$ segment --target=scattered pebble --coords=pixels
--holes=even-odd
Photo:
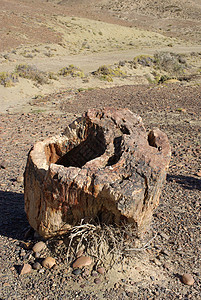
[[[38,252],[38,253],[42,251],[46,246],[47,245],[43,242],[41,241],[39,242],[38,242],[33,246],[32,250],[36,253]]]
[[[192,275],[188,273],[184,273],[186,274],[183,274],[182,278],[182,282],[187,285],[193,285],[194,284],[194,280]]]
[[[88,269],[84,269],[84,272],[82,274],[83,277],[89,276],[90,274],[90,270]]]
[[[32,270],[32,268],[30,264],[23,264],[20,269],[19,274],[19,275],[23,275],[31,272]]]
[[[101,279],[99,278],[95,278],[94,281],[95,284],[100,284],[101,283]]]
[[[86,256],[82,256],[78,258],[77,258],[73,264],[73,268],[81,268],[85,266],[88,266],[92,264],[92,259],[90,257]]]
[[[98,273],[103,275],[105,272],[105,268],[103,267],[101,267],[97,269],[97,271]]]
[[[94,278],[95,277],[99,274],[97,272],[93,270],[91,274]]]
[[[22,257],[24,257],[26,255],[26,251],[25,250],[21,250],[20,255]]]
[[[49,269],[53,267],[56,263],[55,259],[51,257],[46,257],[42,262],[42,266]]]
[[[33,269],[38,270],[40,270],[42,267],[40,263],[39,262],[35,262],[33,265]]]
[[[75,269],[71,272],[75,275],[79,275],[81,273],[81,269],[79,267],[78,269]]]
[[[39,270],[39,273],[44,273],[45,270],[43,268]]]
[[[0,168],[5,169],[8,167],[8,163],[4,160],[3,160],[1,161],[0,162]]]
[[[19,183],[23,183],[24,179],[25,178],[21,175],[19,175],[16,179],[17,182]]]

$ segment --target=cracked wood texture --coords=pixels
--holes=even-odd
[[[41,142],[36,143],[30,151],[28,157],[24,177],[25,191],[24,195],[25,201],[25,209],[30,225],[42,236],[46,238],[66,233],[72,226],[78,224],[83,218],[86,222],[95,221],[110,224],[121,224],[127,222],[133,225],[139,234],[145,231],[149,225],[153,211],[159,203],[159,198],[171,157],[170,145],[166,134],[156,128],[147,133],[142,122],[141,118],[127,109],[103,108],[105,109],[90,109],[81,117],[68,126],[62,134],[47,139]]]

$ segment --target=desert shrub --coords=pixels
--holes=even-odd
[[[133,60],[134,65],[141,64],[139,65],[145,66],[149,66],[147,67],[153,66],[153,61],[154,61],[152,57],[145,55],[138,55],[140,56],[136,56]]]
[[[82,70],[78,68],[73,65],[70,65],[67,67],[62,68],[59,72],[59,75],[61,75],[65,77],[68,76],[76,77],[80,77],[83,78],[85,76],[83,71]]]
[[[160,52],[155,54],[154,55],[154,60],[155,68],[156,68],[162,71],[165,71],[171,75],[169,76],[177,76],[182,73],[187,66],[186,63],[185,59],[180,55],[178,54],[166,52]]]
[[[161,75],[158,80],[158,84],[161,84],[170,79],[174,79],[172,78],[167,75]]]
[[[34,66],[32,66],[24,64],[19,64],[21,65],[17,65],[15,71],[20,77],[28,79],[35,81],[39,84],[45,84],[49,83],[47,73],[44,72],[39,70]]]
[[[0,74],[0,84],[4,86],[5,87],[9,87],[14,86],[14,83],[18,82],[18,74],[14,73],[2,72]]]
[[[92,72],[92,75],[98,76],[101,80],[109,81],[107,82],[113,81],[112,77],[125,77],[126,74],[122,71],[121,70],[119,67],[111,68],[105,65],[101,66],[96,71]]]
[[[48,78],[54,80],[58,80],[57,74],[56,74],[53,72],[49,72],[48,74]]]

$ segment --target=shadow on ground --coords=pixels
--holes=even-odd
[[[173,181],[177,183],[182,185],[185,188],[191,190],[195,189],[200,190],[201,190],[201,179],[195,178],[195,177],[179,175],[169,175],[168,173],[167,177],[167,181],[169,182],[173,182]]]
[[[24,209],[24,195],[21,193],[16,193],[10,192],[0,191],[0,235],[6,236],[9,237],[16,239],[24,239],[24,234],[27,229],[29,225],[26,216]]]

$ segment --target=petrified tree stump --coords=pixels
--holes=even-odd
[[[145,230],[150,221],[154,209],[158,204],[161,191],[165,178],[171,155],[170,146],[166,134],[157,129],[153,129],[148,135],[140,117],[126,109],[119,109],[107,108],[98,110],[92,109],[76,120],[66,128],[63,134],[49,138],[41,142],[36,143],[29,153],[24,176],[25,190],[25,208],[30,225],[44,237],[49,237],[67,232],[73,226],[83,219],[87,221],[96,219],[104,223],[120,224],[126,222],[136,225],[139,232]]]

